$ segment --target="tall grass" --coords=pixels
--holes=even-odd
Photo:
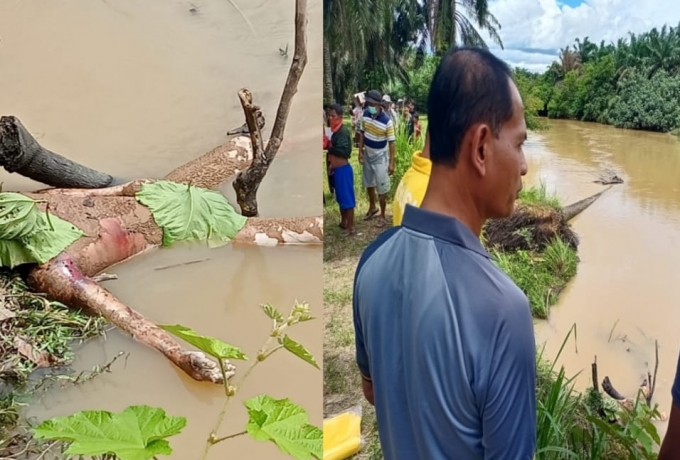
[[[578,261],[577,253],[557,237],[542,253],[519,250],[514,252],[490,251],[497,266],[510,276],[519,288],[523,290],[529,299],[534,317],[547,318],[549,308],[557,302],[560,293],[570,279],[576,274]]]
[[[409,138],[406,123],[402,122],[398,124],[395,130],[395,171],[391,178],[391,186],[390,197],[394,197],[397,188],[403,176],[411,165],[412,157],[415,152],[424,148],[424,139],[426,128],[426,122],[421,119],[422,135],[419,139]]]
[[[549,192],[545,181],[542,178],[539,185],[524,189],[520,193],[519,200],[523,203],[549,207],[557,209],[561,208],[562,204],[560,200],[554,191]]]
[[[588,460],[656,460],[655,450],[661,442],[652,421],[659,414],[656,408],[649,408],[641,399],[639,394],[632,408],[621,407],[614,400],[596,391],[591,387],[584,393],[580,393],[575,390],[574,381],[578,375],[567,378],[564,367],[560,366],[559,370],[555,372],[555,365],[573,333],[576,347],[577,332],[575,323],[565,338],[551,365],[543,356],[544,348],[537,354],[537,431],[536,460],[565,460],[569,459]],[[604,405],[609,406],[607,411],[602,410]]]

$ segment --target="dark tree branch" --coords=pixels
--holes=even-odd
[[[253,117],[257,112],[246,106],[245,101],[250,106],[252,101],[247,90],[241,90],[240,95],[252,141],[254,156],[251,166],[244,172],[238,175],[234,183],[234,187],[238,203],[244,216],[253,217],[258,216],[257,191],[282,142],[286,123],[293,97],[297,92],[299,80],[307,63],[306,34],[307,20],[307,0],[296,0],[295,25],[295,51],[281,98],[270,138],[262,155],[258,155],[261,139],[261,134]]]
[[[109,187],[113,182],[112,176],[88,168],[61,156],[41,146],[16,117],[12,116],[2,116],[0,120],[0,165],[10,173],[15,173],[50,186],[65,188],[72,188],[91,189]]]

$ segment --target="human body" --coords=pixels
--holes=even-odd
[[[507,65],[487,51],[465,48],[449,52],[442,60],[433,79],[428,102],[431,174],[421,208],[406,205],[402,226],[389,229],[366,249],[356,270],[353,298],[356,355],[365,397],[375,406],[380,439],[385,460],[440,459],[473,460],[531,460],[536,443],[535,344],[529,300],[510,278],[495,265],[480,242],[481,228],[487,219],[511,216],[527,166],[521,147],[527,135],[522,102]]]
[[[349,235],[354,234],[354,209],[356,205],[355,201],[353,169],[349,161],[351,156],[352,144],[351,134],[342,121],[343,112],[342,107],[336,104],[330,107],[328,113],[329,126],[332,133],[331,138],[327,141],[325,146],[328,150],[328,159],[334,180],[336,200],[340,209],[341,218],[340,227],[346,230]]]
[[[359,141],[359,161],[362,166],[362,179],[363,185],[367,190],[369,197],[369,209],[365,217],[368,221],[380,212],[380,218],[378,226],[384,226],[386,222],[385,214],[386,208],[386,196],[390,189],[390,176],[394,173],[395,163],[395,137],[394,128],[391,118],[382,110],[380,93],[372,89],[366,95],[367,110],[363,114],[360,130],[361,134]],[[379,211],[377,205],[378,200],[380,207]]]
[[[396,190],[394,199],[392,204],[393,216],[393,225],[397,226],[401,224],[405,208],[407,204],[417,207],[419,207],[425,195],[431,172],[432,165],[429,156],[429,139],[426,134],[425,145],[423,150],[414,152],[411,165],[404,174]]]

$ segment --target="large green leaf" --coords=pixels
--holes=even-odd
[[[192,329],[181,325],[160,325],[161,328],[184,340],[204,352],[218,359],[230,359],[247,360],[247,357],[240,348],[226,343],[216,338],[200,335]]]
[[[25,263],[44,263],[56,256],[78,239],[84,235],[76,226],[53,215],[49,216],[37,208],[35,201],[20,194],[6,192],[0,194],[0,265],[12,268]]]
[[[228,243],[243,227],[248,219],[236,212],[223,195],[218,192],[192,186],[166,181],[160,181],[150,184],[143,184],[141,189],[136,195],[136,199],[142,204],[150,209],[156,222],[163,230],[163,246],[169,246],[177,242],[188,241],[207,241],[210,247],[217,247]]]
[[[36,201],[19,193],[5,192],[0,194],[0,240],[10,240],[28,236],[41,231],[49,227],[47,220],[42,218],[42,213],[38,210]]]
[[[323,434],[320,429],[308,423],[308,417],[306,411],[286,398],[278,400],[266,395],[259,395],[244,402],[249,414],[249,419],[246,430],[255,440],[274,442],[280,450],[298,460],[308,460],[312,458],[321,459],[323,455]]]
[[[132,406],[119,413],[113,413],[105,411],[83,411],[70,416],[51,419],[34,428],[35,438],[66,441],[70,443],[66,454],[83,455],[101,455],[109,453],[115,454],[120,460],[148,460],[158,455],[171,455],[172,450],[166,438],[179,434],[186,425],[186,418],[168,416],[163,409],[146,406]]]

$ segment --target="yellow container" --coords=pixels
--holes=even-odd
[[[354,408],[324,420],[323,425],[323,460],[344,460],[360,451],[361,447],[361,406]]]

